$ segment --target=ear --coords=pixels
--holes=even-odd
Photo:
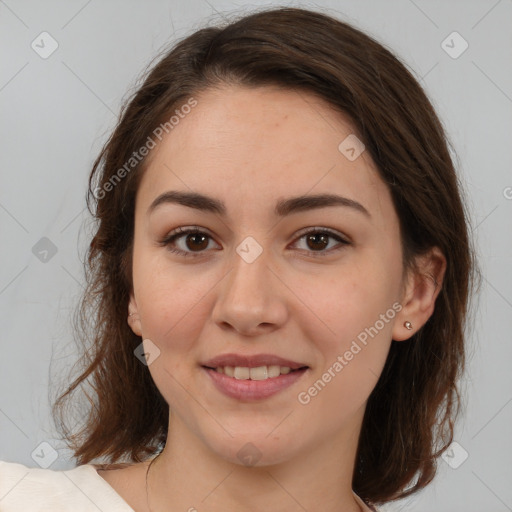
[[[134,333],[138,336],[142,336],[142,332],[140,319],[137,304],[132,290],[130,294],[130,298],[128,310],[128,315],[127,320],[129,325]]]
[[[434,311],[436,299],[441,289],[446,268],[446,259],[439,247],[433,247],[429,252],[416,258],[416,268],[408,271],[401,302],[402,308],[396,317],[396,321],[393,328],[392,339],[396,341],[407,340],[419,330],[428,320]],[[412,323],[412,329],[407,329],[404,324],[406,322]]]

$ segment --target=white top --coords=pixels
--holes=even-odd
[[[95,465],[90,464],[82,465],[70,470],[56,470],[37,468],[31,468],[19,463],[0,461],[0,512],[7,512],[74,512],[135,512],[111,486],[98,474]],[[372,512],[358,496],[354,493],[356,499],[366,512]]]

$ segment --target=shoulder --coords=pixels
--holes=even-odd
[[[19,463],[0,461],[0,511],[5,512],[34,512],[51,510],[55,512],[86,512],[101,509],[111,512],[134,512],[98,474],[93,465],[82,465],[70,470],[62,471],[29,467]]]
[[[387,503],[383,508],[378,508],[374,505],[372,504],[368,504],[364,501],[354,492],[353,493],[355,498],[358,503],[363,511],[366,512],[393,512],[393,509],[388,507]]]

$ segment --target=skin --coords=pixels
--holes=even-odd
[[[406,342],[431,316],[440,286],[435,287],[427,272],[441,285],[446,263],[438,248],[417,260],[420,272],[403,274],[399,221],[388,191],[367,151],[351,162],[337,149],[341,141],[354,132],[348,120],[313,95],[274,88],[246,88],[227,86],[197,95],[198,104],[152,152],[137,195],[133,257],[133,284],[128,321],[134,333],[156,345],[161,352],[147,368],[170,408],[169,432],[165,449],[150,468],[149,489],[151,510],[251,511],[272,509],[287,512],[309,510],[360,511],[351,489],[357,444],[367,400],[383,369],[392,339]],[[257,402],[240,401],[220,394],[199,364],[227,351],[246,354],[271,353],[309,365],[308,371],[292,386],[271,397]],[[306,406],[298,402],[297,394],[308,389],[349,348],[353,340],[398,301],[402,308]],[[99,472],[137,512],[147,511],[145,478],[147,461],[120,470]],[[331,192],[360,202],[371,217],[349,207],[333,206],[276,217],[273,212],[276,201],[293,196]],[[171,190],[194,191],[220,199],[227,205],[226,217],[176,204],[163,204],[148,215],[148,208],[157,196]],[[184,234],[173,246],[200,255],[195,258],[174,254],[159,242],[175,228],[197,226],[210,237],[203,243]],[[330,237],[328,248],[317,250],[300,229],[329,227],[351,243],[344,246]],[[263,252],[249,264],[235,250],[248,235],[255,239]],[[260,458],[254,467],[245,466],[236,454],[248,442],[257,447]],[[412,322],[413,330],[404,328],[405,320]]]

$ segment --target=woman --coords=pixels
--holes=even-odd
[[[464,366],[464,327],[474,268],[465,209],[443,129],[425,93],[403,64],[379,43],[347,24],[323,14],[296,8],[277,8],[251,14],[222,27],[205,27],[183,40],[160,59],[123,111],[121,120],[96,161],[90,177],[90,203],[98,224],[89,252],[88,285],[81,308],[85,340],[94,341],[84,356],[84,370],[55,404],[55,414],[61,414],[74,389],[92,377],[91,413],[78,434],[61,425],[80,466],[58,472],[9,463],[0,464],[2,510],[87,510],[154,512],[165,510],[323,510],[366,511],[421,490],[434,478],[436,459],[451,444],[459,403],[457,383]],[[102,456],[112,464],[91,464]]]

